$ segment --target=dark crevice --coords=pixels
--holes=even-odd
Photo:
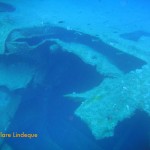
[[[100,83],[104,78],[104,76],[99,74],[96,70],[97,69],[87,64],[83,63],[81,59],[74,55],[66,52],[59,51],[51,56],[49,60],[49,67],[48,72],[46,78],[46,84],[49,80],[50,83],[57,92],[64,93],[72,92],[76,91],[77,92],[81,92],[89,90],[93,87],[98,86]]]

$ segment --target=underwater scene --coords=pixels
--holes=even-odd
[[[0,0],[0,150],[150,150],[150,0],[144,0],[85,0]]]

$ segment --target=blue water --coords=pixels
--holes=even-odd
[[[7,132],[13,132],[38,133],[39,137],[35,139],[7,138],[3,141],[8,143],[14,150],[92,150],[150,150],[150,118],[145,112],[139,111],[135,112],[134,116],[119,123],[115,129],[115,133],[113,137],[96,140],[87,126],[82,120],[74,115],[75,110],[80,106],[80,102],[76,102],[63,96],[63,95],[74,92],[85,92],[100,84],[107,76],[100,74],[96,71],[96,68],[85,63],[79,58],[71,53],[63,52],[61,46],[57,52],[49,54],[49,46],[55,43],[48,41],[46,41],[32,52],[15,53],[10,55],[0,56],[0,63],[2,62],[8,64],[19,62],[25,62],[31,65],[37,65],[40,72],[44,71],[45,75],[41,83],[36,85],[34,82],[29,83],[25,89],[20,89],[13,92],[22,96],[21,102],[14,117],[11,122]],[[101,40],[97,42],[93,42],[93,39],[98,40],[96,36],[92,36],[88,34],[80,33],[73,30],[69,30],[59,27],[52,27],[50,32],[54,33],[51,35],[46,35],[38,37],[29,37],[16,39],[16,42],[26,42],[31,46],[35,46],[46,39],[57,38],[65,42],[75,42],[89,46],[105,56],[112,63],[122,71],[127,73],[143,66],[146,62],[140,59],[130,55],[108,45]],[[104,2],[102,0],[98,2],[100,3]],[[121,52],[121,56],[117,54]],[[6,53],[9,51],[6,48]],[[140,0],[137,2],[140,3]]]

